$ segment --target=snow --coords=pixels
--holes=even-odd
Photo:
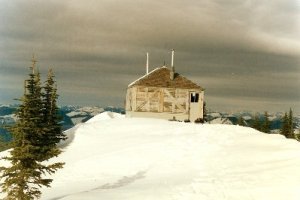
[[[80,124],[81,123],[89,117],[87,116],[78,117],[80,116],[76,117],[72,117],[71,120],[74,125]]]
[[[269,199],[276,200],[288,199],[293,200],[298,200],[300,196],[300,144],[294,140],[286,139],[279,135],[269,135],[261,133],[253,129],[239,126],[215,124],[199,124],[167,121],[156,119],[128,118],[112,113],[106,112],[96,116],[87,122],[79,125],[68,131],[69,140],[62,144],[63,154],[51,161],[62,161],[67,164],[52,177],[54,180],[51,188],[43,188],[42,200],[80,200],[84,199],[93,200],[103,199],[108,200],[148,200],[152,199],[169,200],[261,200]],[[8,152],[2,152],[3,157]]]
[[[103,108],[95,107],[84,107],[80,108],[76,109],[78,110],[72,111],[66,114],[71,119],[72,123],[76,125],[81,123],[85,121],[89,118],[97,115],[103,112],[104,112],[104,110]]]
[[[121,114],[113,112],[107,111],[106,111],[101,114],[97,115],[86,122],[87,123],[97,122],[99,121],[111,119],[118,118],[124,118],[125,116]]]
[[[242,116],[243,119],[247,121],[247,120],[251,120],[252,118],[252,116],[247,116],[249,115],[245,116]]]
[[[227,118],[216,118],[212,120],[208,123],[213,124],[225,124],[232,125],[232,122]]]
[[[77,109],[66,114],[67,116],[72,118],[73,117],[81,116],[85,116],[89,115],[94,116],[99,114],[105,111],[103,110],[105,109],[98,107],[79,107],[81,108],[77,108]]]
[[[10,114],[8,115],[0,116],[0,124],[12,124],[16,122],[17,120],[17,118],[15,114]]]
[[[88,115],[87,114],[86,112],[80,111],[73,111],[66,114],[68,117],[84,116]]]

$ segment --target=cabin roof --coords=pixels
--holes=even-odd
[[[195,89],[199,89],[203,90],[203,88],[190,80],[181,75],[177,73],[176,72],[173,80],[171,80],[170,75],[171,70],[169,69],[165,66],[161,67],[160,67],[153,70],[147,74],[141,77],[130,84],[129,83],[128,87],[139,86],[160,87],[174,88]]]

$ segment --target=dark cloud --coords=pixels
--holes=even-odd
[[[32,53],[37,54],[40,71],[45,74],[48,68],[52,67],[55,71],[59,87],[61,104],[89,104],[106,105],[110,104],[123,106],[126,87],[132,81],[145,73],[145,53],[150,51],[150,61],[151,69],[160,66],[165,62],[170,63],[170,49],[176,48],[175,63],[177,71],[206,87],[206,98],[210,107],[222,110],[241,110],[245,109],[262,110],[280,110],[291,106],[300,110],[299,100],[300,74],[299,60],[300,52],[299,1],[295,0],[248,0],[244,1],[230,0],[184,1],[174,0],[158,1],[140,0],[136,1],[128,0],[78,1],[41,1],[7,0],[0,8],[0,87],[1,91],[0,101],[7,102],[22,94],[22,83],[27,74]]]

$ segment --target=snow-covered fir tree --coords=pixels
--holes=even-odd
[[[34,58],[29,76],[29,79],[25,81],[25,89],[23,97],[20,99],[21,103],[16,113],[18,120],[11,130],[14,139],[12,145],[12,149],[10,152],[10,156],[3,158],[9,161],[11,165],[7,167],[0,167],[1,173],[0,178],[4,180],[1,186],[2,190],[7,195],[5,199],[10,200],[29,200],[39,198],[41,194],[40,188],[43,186],[50,187],[52,179],[43,177],[46,174],[52,174],[60,168],[62,168],[64,163],[60,163],[60,162],[48,165],[43,162],[55,156],[58,156],[60,152],[56,145],[64,136],[61,132],[61,128],[58,119],[56,101],[57,97],[56,90],[53,86],[53,75],[48,76],[48,79],[45,88],[45,93],[43,93],[43,88],[41,85],[40,74],[35,71],[35,62]]]

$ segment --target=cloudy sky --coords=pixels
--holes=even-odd
[[[39,68],[44,77],[50,67],[55,71],[60,96],[59,101],[61,105],[71,104],[80,105],[123,106],[127,85],[145,73],[146,52],[150,53],[150,68],[153,69],[165,63],[170,66],[171,49],[175,49],[175,65],[177,72],[189,78],[206,89],[206,101],[210,109],[221,111],[238,111],[242,110],[261,111],[286,111],[291,107],[300,114],[300,0],[166,0],[162,1],[154,0],[51,0],[47,1],[37,0],[0,0],[0,103],[17,103],[12,100],[22,95],[23,82],[29,71],[30,62],[33,52],[36,56]]]

